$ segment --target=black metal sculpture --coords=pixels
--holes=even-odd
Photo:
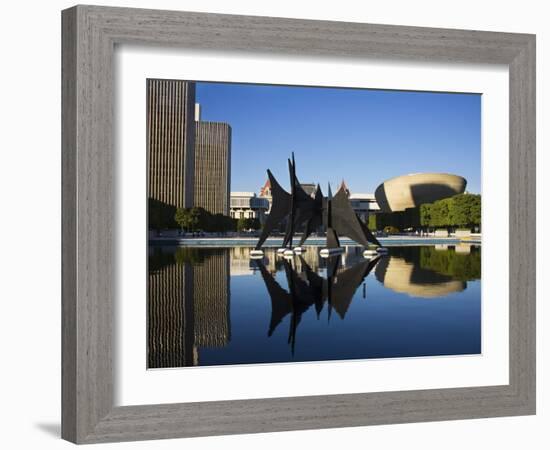
[[[341,187],[333,198],[329,198],[328,202],[330,203],[328,216],[331,220],[330,227],[327,226],[327,237],[329,228],[333,229],[335,234],[342,236],[346,236],[367,248],[369,241],[378,246],[382,246],[370,231],[366,225],[362,222],[353,209],[344,188]],[[330,248],[330,246],[327,241],[327,247]]]
[[[291,194],[287,193],[279,184],[269,169],[266,171],[271,185],[272,201],[271,209],[263,228],[262,232],[256,245],[255,249],[259,250],[271,232],[281,223],[291,215]]]
[[[300,248],[309,236],[323,224],[326,230],[327,249],[340,249],[339,236],[346,236],[366,248],[370,242],[380,247],[380,243],[356,214],[352,207],[345,189],[341,187],[333,198],[329,184],[328,198],[325,199],[318,184],[314,198],[307,194],[303,189],[297,178],[294,154],[292,154],[292,159],[288,159],[291,193],[286,192],[277,181],[270,170],[266,170],[271,185],[272,203],[271,210],[255,248],[256,253],[260,250],[265,241],[275,228],[286,222],[286,229],[282,247],[292,249],[294,233],[302,226],[304,231],[298,245]]]

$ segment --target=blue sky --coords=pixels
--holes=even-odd
[[[457,174],[467,179],[467,191],[480,194],[481,150],[481,96],[476,94],[458,94],[354,89],[272,86],[247,84],[201,83],[197,84],[196,100],[201,104],[202,120],[228,122],[232,128],[231,191],[258,191],[267,178],[266,169],[270,168],[283,187],[288,187],[287,159],[294,150],[298,177],[302,183],[311,182],[320,183],[325,194],[328,181],[334,188],[344,178],[351,192],[372,193],[380,183],[391,177],[418,172],[443,172]]]

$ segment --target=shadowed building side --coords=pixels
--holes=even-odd
[[[228,344],[230,337],[230,298],[229,294],[230,280],[230,254],[226,249],[212,250],[204,261],[193,266],[194,300],[193,298],[195,345],[200,348],[204,347],[211,348],[222,347]]]
[[[230,207],[231,151],[231,127],[225,123],[196,121],[195,126],[195,145],[194,192],[194,206],[203,208],[213,214],[221,214],[229,216]]]
[[[173,80],[147,79],[147,147],[148,169],[148,198],[156,200],[177,208],[193,206],[195,147],[195,123],[194,119],[195,97],[195,83]]]
[[[148,368],[158,368],[192,366],[197,364],[197,352],[193,344],[194,322],[192,303],[189,299],[193,297],[193,270],[188,264],[171,264],[149,274],[148,293]]]

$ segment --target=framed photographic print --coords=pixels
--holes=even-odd
[[[82,443],[262,432],[528,414],[535,414],[535,39],[533,35],[86,6],[63,10],[63,396],[62,437]]]

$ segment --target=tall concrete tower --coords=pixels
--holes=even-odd
[[[148,197],[174,207],[192,207],[194,198],[195,128],[195,83],[175,80],[147,79],[147,145],[148,167]]]
[[[194,206],[202,207],[213,214],[223,214],[228,216],[230,207],[231,159],[231,127],[226,123],[197,121],[195,131],[195,167]]]

